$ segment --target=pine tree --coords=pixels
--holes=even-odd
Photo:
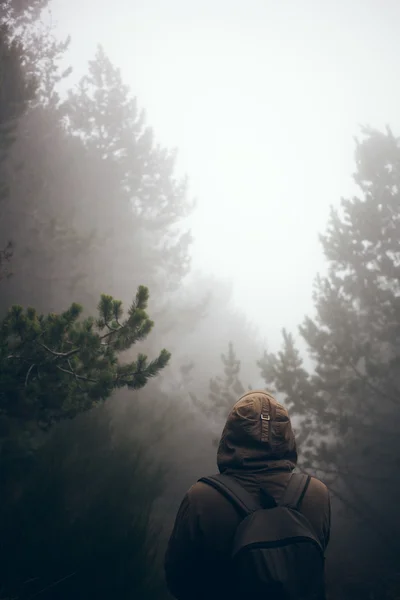
[[[16,127],[18,120],[26,109],[29,103],[34,97],[36,82],[32,77],[27,77],[24,71],[24,50],[20,42],[12,38],[9,27],[3,23],[0,27],[0,76],[2,84],[0,98],[0,163],[4,161],[14,141]],[[12,244],[10,240],[6,241],[1,240],[0,259],[0,280],[5,277],[9,277],[11,273],[8,268],[12,255]],[[0,180],[0,202],[7,197],[9,190],[7,183]]]
[[[234,404],[245,391],[239,377],[241,361],[237,360],[232,341],[228,346],[228,350],[227,354],[221,354],[221,360],[223,364],[223,370],[224,376],[217,376],[210,380],[210,391],[209,396],[211,411],[226,418]]]
[[[25,26],[37,21],[40,14],[48,4],[49,0],[0,0],[0,23],[6,23],[14,28]]]
[[[139,110],[136,99],[131,96],[128,87],[123,83],[120,71],[112,65],[100,46],[94,60],[89,63],[88,74],[82,78],[76,90],[70,92],[66,106],[68,131],[82,140],[90,156],[88,175],[93,172],[96,182],[97,194],[92,195],[93,209],[100,218],[96,223],[98,230],[108,238],[111,232],[118,232],[112,239],[112,253],[106,242],[102,264],[107,264],[118,259],[121,269],[134,267],[134,275],[151,287],[156,297],[176,289],[189,267],[189,248],[191,237],[188,231],[183,230],[182,222],[191,212],[193,205],[187,198],[187,179],[177,180],[174,175],[175,153],[161,147],[154,142],[154,133],[145,123],[143,111]],[[116,287],[121,284],[116,280],[111,286]],[[101,211],[95,206],[102,201]]]
[[[400,422],[400,187],[400,143],[388,128],[386,133],[364,128],[362,141],[356,140],[356,172],[354,179],[360,190],[359,196],[342,200],[340,210],[332,210],[327,232],[321,239],[329,269],[327,276],[316,278],[314,297],[316,318],[307,317],[300,329],[315,367],[314,372],[305,372],[291,341],[286,336],[283,350],[278,357],[266,356],[262,366],[267,383],[273,383],[286,397],[294,412],[307,418],[303,421],[302,440],[307,439],[308,448],[302,451],[303,466],[330,482],[331,491],[367,523],[367,528],[384,537],[386,546],[398,548],[400,533],[395,516],[400,496],[400,487],[395,476],[400,460],[398,437]]]
[[[162,333],[185,331],[194,324],[205,307],[203,298],[188,304],[179,286],[189,267],[190,234],[182,224],[194,205],[187,198],[187,183],[174,178],[174,153],[155,145],[151,131],[123,83],[118,69],[114,68],[101,50],[90,66],[90,71],[66,102],[61,102],[56,91],[60,78],[67,74],[57,71],[57,61],[66,47],[45,39],[41,33],[39,50],[29,48],[29,64],[39,81],[39,89],[34,104],[22,120],[15,145],[0,175],[10,187],[10,195],[2,210],[0,238],[11,235],[14,243],[13,280],[3,291],[1,301],[3,312],[13,302],[35,305],[42,312],[54,311],[61,302],[77,300],[92,312],[103,286],[125,302],[129,302],[129,288],[143,283],[153,290],[153,312]],[[129,286],[121,274],[129,273]]]
[[[4,499],[9,498],[12,491],[25,477],[31,461],[35,459],[36,449],[46,441],[49,430],[60,421],[71,419],[102,404],[118,389],[138,390],[142,388],[168,364],[171,354],[165,349],[151,362],[142,352],[133,360],[120,360],[121,354],[131,349],[135,343],[146,338],[153,328],[153,323],[147,315],[148,289],[140,286],[124,320],[122,303],[107,295],[102,295],[98,308],[99,318],[88,317],[80,320],[82,308],[76,304],[60,314],[39,315],[32,307],[23,312],[22,307],[13,306],[0,324],[0,476]]]
[[[225,421],[232,407],[242,394],[246,391],[241,382],[239,377],[241,362],[236,357],[233,343],[229,342],[227,354],[221,354],[221,359],[223,366],[223,375],[219,375],[211,379],[209,383],[209,392],[207,400],[200,400],[195,393],[189,393],[194,407],[202,413],[218,427],[218,433]],[[217,445],[219,438],[214,436],[212,444]]]
[[[308,432],[313,423],[310,408],[313,396],[309,375],[303,366],[303,361],[295,344],[293,335],[283,329],[282,333],[283,339],[283,349],[276,354],[265,352],[261,360],[257,362],[263,378],[267,385],[272,383],[278,392],[284,392],[284,402],[291,415],[298,418],[301,426],[297,436],[297,444],[303,448],[303,466],[310,467],[307,461],[311,445]],[[275,389],[269,388],[270,393],[276,393]]]
[[[140,390],[168,364],[170,355],[165,349],[152,362],[141,352],[135,360],[122,360],[121,355],[149,334],[154,325],[147,315],[148,289],[141,286],[124,320],[122,302],[103,294],[98,307],[99,317],[80,319],[81,307],[75,304],[61,314],[38,315],[34,309],[11,308],[0,325],[0,479],[2,492],[0,504],[1,561],[8,566],[0,579],[1,587],[20,597],[32,594],[32,586],[24,588],[28,572],[34,570],[38,592],[59,579],[78,573],[74,580],[57,590],[55,597],[69,597],[73,590],[85,588],[88,595],[98,586],[97,597],[109,597],[112,588],[127,597],[139,592],[144,597],[161,584],[155,562],[157,532],[153,530],[150,517],[154,503],[161,493],[164,484],[153,458],[135,433],[134,421],[126,408],[126,417],[132,424],[115,430],[111,412],[100,409],[114,391],[124,387],[130,390]],[[140,570],[134,579],[121,572],[122,565]],[[22,536],[11,534],[17,522],[23,523]],[[95,571],[104,563],[104,573],[100,583]],[[59,424],[70,421],[71,427],[64,431]],[[155,419],[151,430],[163,431]],[[85,421],[77,419],[82,413],[88,413]]]
[[[24,312],[21,306],[13,306],[0,325],[0,408],[2,416],[26,424],[32,423],[45,428],[62,419],[71,418],[105,400],[117,389],[124,387],[131,389],[139,389],[145,385],[148,379],[157,375],[168,363],[170,355],[164,348],[156,359],[150,362],[144,354],[139,354],[136,360],[123,363],[118,360],[119,354],[129,349],[137,342],[147,337],[154,325],[146,313],[149,294],[147,288],[141,286],[124,320],[122,302],[103,294],[98,306],[99,318],[90,317],[79,320],[83,308],[75,303],[62,314],[38,315],[32,307]]]
[[[12,37],[10,30],[6,25],[1,25],[0,30],[0,74],[2,83],[1,87],[0,102],[0,141],[1,153],[0,158],[4,161],[4,156],[14,140],[16,124],[21,115],[25,112],[28,104],[34,97],[37,85],[36,80],[32,77],[26,75],[24,67],[25,57],[25,50],[20,42]]]
[[[51,311],[66,299],[72,301],[76,281],[86,275],[79,266],[80,256],[88,252],[93,236],[90,231],[79,237],[75,226],[76,214],[73,204],[68,201],[73,197],[81,195],[80,179],[84,163],[83,150],[75,140],[70,140],[62,128],[62,105],[55,88],[68,71],[60,73],[56,64],[69,44],[55,42],[50,34],[35,22],[28,27],[24,27],[21,34],[15,35],[15,30],[11,30],[11,44],[18,49],[18,58],[21,65],[21,83],[14,78],[14,87],[20,93],[24,88],[30,96],[18,105],[14,98],[11,106],[19,111],[12,120],[12,144],[7,144],[3,152],[0,167],[0,177],[1,187],[4,191],[1,204],[0,239],[6,251],[3,255],[3,266],[12,259],[13,280],[2,286],[0,309],[3,315],[12,303],[29,304],[36,306],[39,311]],[[8,84],[9,96],[13,87]],[[61,293],[55,293],[56,287]]]

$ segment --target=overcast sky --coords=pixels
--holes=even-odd
[[[73,36],[69,59],[77,76],[83,73],[99,42],[121,70],[162,145],[179,148],[178,168],[189,175],[191,194],[199,200],[192,227],[196,240],[193,252],[194,266],[234,279],[234,298],[267,337],[275,340],[279,329],[285,325],[293,330],[307,312],[312,311],[312,281],[324,264],[317,234],[325,229],[330,206],[352,191],[354,141],[360,123],[381,128],[390,123],[395,133],[400,133],[400,86],[398,80],[400,2],[384,0],[188,0],[115,0],[106,3],[95,0],[52,0],[52,19],[60,34]]]

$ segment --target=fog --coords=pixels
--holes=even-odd
[[[400,87],[396,77],[400,7],[397,2],[228,1],[193,3],[181,0],[120,0],[101,5],[93,0],[10,0],[0,4],[0,71],[5,92],[0,100],[0,473],[1,598],[15,598],[168,598],[161,561],[184,492],[201,476],[215,472],[217,446],[227,414],[241,394],[250,389],[269,389],[289,409],[299,445],[299,468],[324,480],[331,492],[333,524],[327,563],[328,599],[394,598],[399,592],[400,531],[396,516],[400,495],[397,482],[399,409],[399,291]]]
[[[194,266],[233,279],[233,297],[275,347],[279,339],[282,325],[294,329],[311,307],[311,288],[315,273],[324,267],[317,235],[324,230],[330,207],[352,191],[353,141],[360,124],[397,127],[400,89],[395,76],[400,45],[395,27],[400,15],[397,1],[320,2],[309,0],[281,2],[253,0],[249,2],[206,1],[197,5],[183,1],[117,0],[110,6],[95,1],[53,0],[50,17],[61,37],[71,34],[73,40],[65,62],[74,66],[75,77],[82,74],[98,43],[102,44],[113,62],[121,68],[125,81],[131,86],[162,144],[178,149],[178,170],[189,175],[191,192],[199,202],[190,224],[195,238],[192,253]]]

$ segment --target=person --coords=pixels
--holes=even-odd
[[[178,600],[233,599],[237,598],[237,585],[231,555],[236,530],[243,517],[234,505],[216,489],[204,482],[198,481],[187,491],[180,505],[166,551],[164,563],[166,581],[169,592]],[[228,416],[219,444],[217,454],[217,463],[220,474],[229,476],[239,483],[254,498],[260,498],[260,490],[264,490],[278,502],[282,497],[297,463],[298,457],[295,438],[287,410],[271,395],[263,390],[255,390],[245,394],[236,402]],[[312,476],[299,506],[299,510],[310,525],[324,552],[329,542],[331,521],[330,494],[325,484]],[[266,406],[270,408],[270,419],[261,418]]]

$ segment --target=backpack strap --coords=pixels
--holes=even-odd
[[[296,510],[300,505],[303,499],[306,492],[311,479],[310,475],[298,473],[293,473],[290,478],[287,486],[280,502],[280,504]]]
[[[214,476],[203,477],[198,480],[200,482],[206,483],[218,491],[236,507],[240,512],[246,516],[263,507],[259,503],[246,489],[234,479],[225,475],[212,475]]]

